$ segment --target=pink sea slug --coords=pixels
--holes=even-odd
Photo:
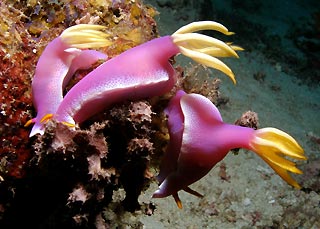
[[[175,55],[181,53],[204,65],[220,70],[226,74],[235,82],[234,74],[226,65],[214,56],[220,57],[229,56],[239,57],[234,50],[241,50],[241,48],[236,46],[230,45],[211,37],[199,34],[194,32],[200,30],[210,29],[219,31],[227,35],[234,34],[227,30],[224,26],[218,23],[209,21],[201,21],[192,23],[180,29],[171,36],[166,36],[154,39],[148,42],[128,50],[116,57],[107,61],[88,74],[67,93],[57,110],[54,116],[56,120],[72,125],[80,123],[114,103],[126,100],[132,100],[151,97],[161,95],[171,90],[176,82],[174,70],[168,59]]]
[[[289,184],[300,189],[299,185],[287,172],[302,173],[295,165],[296,164],[284,158],[285,156],[301,160],[306,160],[303,150],[295,140],[283,131],[273,128],[264,128],[256,130],[231,124],[224,123],[218,110],[212,102],[204,96],[197,94],[187,94],[182,91],[178,91],[176,95],[170,102],[168,107],[165,112],[168,116],[168,125],[170,137],[170,141],[165,155],[160,168],[160,172],[157,178],[160,184],[159,188],[153,195],[154,198],[161,198],[172,195],[174,198],[179,208],[183,207],[178,196],[178,191],[183,190],[197,196],[203,196],[197,192],[190,189],[188,186],[205,176],[212,168],[215,165],[224,158],[231,149],[238,148],[244,148],[252,151],[256,153]]]
[[[109,44],[107,40],[106,41],[107,34],[101,31],[105,26],[80,24],[67,29],[58,37],[49,43],[43,52],[38,61],[32,83],[32,92],[34,105],[37,111],[37,116],[26,123],[26,126],[32,123],[35,123],[30,133],[30,137],[38,133],[43,134],[44,130],[43,123],[48,116],[55,113],[63,98],[63,90],[76,70],[87,68],[100,59],[103,60],[107,59],[107,55],[94,50],[81,50],[88,48],[95,48],[105,46]]]

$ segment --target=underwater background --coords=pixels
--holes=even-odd
[[[320,57],[320,1],[257,1],[235,0],[216,1],[200,0],[147,0],[97,0],[87,1],[71,0],[33,1],[15,1],[5,0],[0,3],[0,58],[1,101],[0,186],[0,228],[20,228],[24,226],[39,228],[121,228],[320,228]],[[110,57],[114,57],[126,50],[159,36],[171,34],[183,25],[200,20],[218,21],[236,34],[227,38],[214,33],[215,37],[230,41],[244,48],[239,54],[240,59],[223,59],[233,71],[237,79],[236,86],[221,73],[198,65],[190,59],[180,56],[174,58],[176,70],[186,78],[182,85],[187,91],[206,94],[217,105],[225,122],[234,123],[247,111],[257,112],[259,119],[259,128],[272,126],[289,133],[297,140],[304,150],[308,160],[296,163],[304,174],[293,176],[303,188],[299,191],[286,184],[266,163],[253,153],[242,149],[234,153],[230,153],[203,178],[190,186],[205,196],[201,199],[182,192],[183,209],[178,209],[172,198],[151,199],[152,193],[159,187],[154,177],[159,171],[159,162],[168,141],[165,118],[163,111],[171,95],[145,100],[120,103],[84,123],[79,130],[73,132],[64,126],[53,122],[48,122],[46,135],[29,138],[30,127],[23,127],[27,120],[36,115],[32,104],[31,83],[37,61],[46,45],[65,29],[77,23],[90,23],[106,25],[110,34],[117,37],[113,45],[100,49]],[[67,91],[91,69],[77,72],[74,81],[68,86]]]

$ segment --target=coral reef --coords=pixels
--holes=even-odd
[[[0,126],[1,137],[0,157],[1,161],[0,170],[3,177],[6,175],[19,178],[23,176],[23,168],[25,164],[30,158],[31,154],[28,136],[28,130],[22,128],[31,112],[31,99],[30,84],[36,59],[35,51],[33,47],[34,43],[30,38],[29,34],[22,21],[27,17],[22,12],[1,2],[0,19],[1,36],[0,39],[0,54],[1,62],[0,67],[1,95],[0,99],[1,109],[0,118],[1,128]]]

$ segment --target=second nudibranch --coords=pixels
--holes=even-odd
[[[84,121],[112,104],[127,100],[133,100],[162,95],[171,90],[176,82],[174,69],[169,60],[171,57],[181,53],[204,65],[220,70],[226,74],[235,82],[235,77],[231,70],[221,61],[215,57],[229,57],[227,56],[239,57],[234,50],[241,50],[240,47],[227,44],[214,38],[193,32],[201,30],[215,30],[228,35],[234,34],[226,29],[224,26],[218,23],[210,21],[201,21],[192,23],[183,27],[170,36],[160,37],[128,50],[118,56],[107,61],[88,74],[79,82],[66,94],[55,115],[56,120],[73,125]]]
[[[289,175],[288,171],[299,174],[303,173],[295,166],[295,163],[285,158],[287,157],[299,160],[306,160],[303,150],[299,145],[291,136],[280,130],[275,128],[264,128],[256,130],[223,122],[219,111],[216,107],[210,100],[203,96],[198,94],[187,94],[183,91],[178,91],[175,97],[172,98],[165,112],[168,116],[168,125],[170,140],[167,150],[160,167],[160,172],[157,178],[160,184],[159,188],[153,195],[154,198],[162,198],[172,195],[180,209],[182,204],[178,196],[178,191],[183,190],[197,196],[203,196],[188,187],[190,185],[203,177],[220,161],[224,158],[231,149],[240,148],[244,148],[252,151],[259,155],[277,174],[289,184],[297,188],[300,188],[299,184]]]
[[[48,44],[37,62],[35,73],[32,83],[32,90],[33,102],[37,112],[37,116],[25,124],[27,125],[34,123],[33,127],[30,134],[30,137],[38,133],[43,134],[44,130],[43,124],[47,116],[55,113],[63,98],[63,90],[76,70],[88,68],[94,63],[99,60],[107,60],[107,55],[94,50],[84,50],[82,49],[97,48],[108,45],[107,34],[101,31],[106,27],[98,25],[80,24],[71,27],[65,30],[60,36],[56,38]]]

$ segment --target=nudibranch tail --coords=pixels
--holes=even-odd
[[[231,69],[216,57],[239,57],[235,51],[240,51],[244,50],[241,47],[233,45],[221,41],[215,38],[210,37],[206,35],[199,34],[194,32],[202,30],[215,30],[220,32],[226,35],[231,35],[235,33],[229,32],[228,29],[219,23],[211,21],[202,21],[200,22],[194,22],[187,25],[183,27],[178,30],[172,35],[173,41],[179,48],[182,54],[189,57],[195,61],[206,66],[214,68],[221,71],[230,77],[234,84],[236,82],[235,77]]]
[[[284,156],[290,157],[294,159],[303,160],[308,159],[304,156],[304,152],[300,145],[295,141],[295,139],[286,133],[278,129],[274,128],[265,128],[255,131],[254,137],[250,143],[251,149],[255,152],[283,179],[289,184],[297,188],[301,188],[299,184],[289,175],[288,171],[294,173],[298,174],[302,174],[302,171],[297,168],[295,163],[283,157]]]
[[[84,49],[87,48],[97,48],[101,47],[108,46],[112,43],[107,39],[110,35],[105,32],[101,31],[101,30],[105,29],[105,26],[100,25],[84,24],[80,24],[68,28],[68,29],[64,30],[62,34],[60,36],[63,41],[71,47],[74,48]]]

